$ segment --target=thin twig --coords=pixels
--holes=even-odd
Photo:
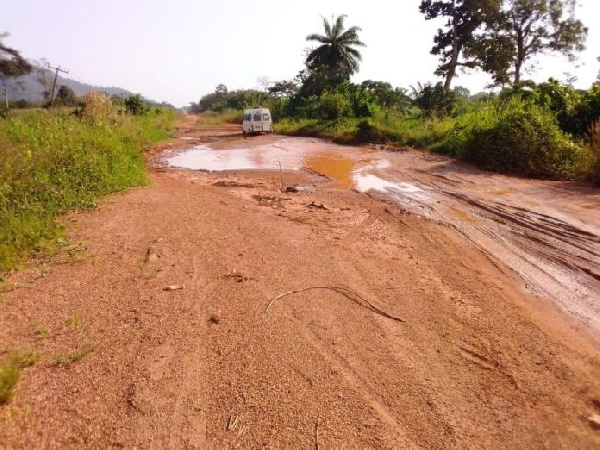
[[[317,418],[315,427],[316,441],[316,450],[318,450],[320,449],[319,440],[319,426],[320,418]]]
[[[344,296],[358,305],[384,317],[400,322],[405,322],[403,319],[389,315],[389,314],[375,306],[355,291],[343,286],[313,286],[290,291],[279,294],[272,299],[267,306],[265,312],[268,312],[271,306],[278,300],[284,297],[301,292],[318,289],[331,290]]]

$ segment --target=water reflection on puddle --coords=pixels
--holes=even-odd
[[[412,184],[404,182],[394,182],[383,179],[375,175],[366,173],[355,173],[353,179],[356,189],[360,192],[368,192],[372,191],[384,193],[391,193],[414,194],[418,195],[424,193],[424,190]]]
[[[309,157],[304,164],[316,172],[326,176],[336,182],[330,187],[335,188],[348,188],[352,187],[352,176],[353,170],[357,165],[359,161],[339,156],[325,155]]]
[[[212,171],[243,170],[261,169],[266,170],[272,170],[279,169],[280,165],[283,170],[296,170],[302,167],[303,154],[296,151],[292,152],[277,146],[269,146],[258,149],[237,149],[215,150],[205,145],[199,145],[190,150],[169,158],[166,161],[170,167]]]

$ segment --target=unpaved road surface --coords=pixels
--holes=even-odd
[[[498,176],[415,151],[395,152],[371,148],[340,148],[318,140],[262,136],[242,140],[238,127],[195,127],[193,117],[186,117],[174,139],[153,149],[151,185],[105,199],[95,211],[67,215],[71,246],[49,263],[40,263],[9,278],[0,297],[0,350],[37,351],[39,362],[24,371],[14,399],[0,408],[0,444],[7,447],[62,447],[221,448],[225,447],[362,448],[598,448],[600,433],[592,418],[600,413],[599,267],[599,191],[584,187]],[[196,144],[220,153],[254,151],[256,164],[282,164],[282,170],[208,172],[171,168],[165,158],[182,156],[181,150]],[[303,170],[287,170],[299,160]],[[296,188],[281,194],[281,186]]]

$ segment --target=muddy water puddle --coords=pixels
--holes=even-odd
[[[216,150],[207,145],[202,144],[166,159],[167,164],[171,167],[195,170],[216,171],[243,170],[274,170],[279,169],[281,163],[282,170],[295,170],[302,166],[302,156],[298,153],[287,151],[281,147],[273,146],[267,146],[259,150],[250,148]]]
[[[424,201],[428,197],[422,188],[407,182],[396,182],[379,177],[371,172],[389,167],[390,163],[381,153],[362,148],[352,148],[311,140],[284,140],[280,141],[281,145],[271,144],[248,148],[239,148],[217,149],[205,144],[199,145],[169,157],[165,160],[169,167],[208,171],[257,170],[296,170],[307,168],[332,180],[330,187],[344,189],[353,188],[360,192],[377,192],[394,196],[402,195]]]

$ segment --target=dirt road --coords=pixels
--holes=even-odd
[[[600,431],[592,418],[600,413],[599,267],[599,191],[581,187],[492,175],[430,155],[371,148],[342,149],[318,140],[262,136],[243,140],[237,127],[196,127],[188,117],[173,140],[154,149],[150,186],[104,200],[97,210],[66,216],[72,247],[52,261],[13,275],[0,299],[0,350],[37,351],[40,361],[25,370],[14,399],[0,409],[0,442],[9,447],[200,447],[405,448],[508,447],[592,448],[600,446]],[[183,163],[265,165],[277,170],[237,170],[209,172],[171,168],[181,163],[181,148],[202,146]]]

